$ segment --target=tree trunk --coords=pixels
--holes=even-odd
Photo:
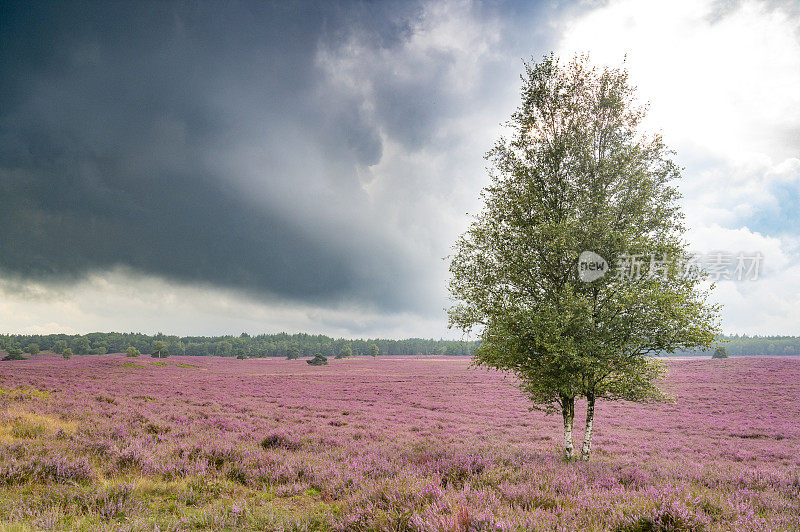
[[[573,444],[573,436],[572,432],[573,428],[574,410],[574,397],[561,396],[562,413],[564,425],[565,457],[570,462],[573,458],[574,449]]]
[[[593,428],[593,422],[595,403],[595,395],[592,393],[586,393],[587,401],[586,422],[584,438],[581,454],[581,460],[588,461],[590,457],[592,432]]]

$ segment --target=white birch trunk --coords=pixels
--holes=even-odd
[[[581,452],[581,460],[588,461],[590,457],[593,422],[595,403],[595,398],[594,394],[587,394],[587,403],[586,422],[583,445]]]
[[[566,460],[571,461],[574,455],[573,436],[574,403],[574,397],[566,397],[562,396],[562,413],[564,425],[565,456]]]

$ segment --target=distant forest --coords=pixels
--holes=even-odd
[[[800,355],[800,336],[760,336],[734,335],[732,336],[723,336],[720,345],[726,349],[729,356],[785,356]],[[673,356],[681,355],[688,356],[711,356],[712,351],[690,351],[676,352]]]
[[[310,356],[320,353],[326,356],[347,355],[369,355],[375,353],[382,355],[471,355],[479,342],[412,338],[401,340],[371,339],[336,339],[323,335],[277,333],[253,336],[243,333],[239,336],[181,337],[161,334],[149,335],[138,333],[96,333],[81,335],[52,334],[46,335],[0,335],[0,351],[11,352],[36,352],[47,351],[60,352],[68,346],[74,354],[100,354],[125,352],[131,345],[143,354],[152,354],[154,342],[163,342],[164,355],[265,357]],[[778,355],[800,355],[800,336],[724,336],[721,345],[725,347],[729,356]],[[678,351],[672,356],[711,356],[711,351]]]
[[[219,356],[256,358],[260,357],[313,356],[318,352],[326,356],[347,355],[471,355],[478,342],[411,338],[402,340],[370,339],[336,339],[323,335],[277,333],[253,336],[243,333],[239,336],[189,337],[168,336],[163,334],[149,335],[138,333],[105,333],[97,332],[84,335],[51,334],[47,335],[0,335],[0,350],[10,352],[52,351],[61,353],[68,346],[75,355],[116,353],[125,352],[131,345],[143,354],[151,354],[155,342],[162,342],[165,349],[164,355]]]

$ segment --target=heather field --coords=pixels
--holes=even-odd
[[[467,358],[384,357],[332,360],[330,366],[310,367],[304,360],[177,357],[160,360],[113,355],[76,357],[70,360],[42,354],[28,361],[0,362],[0,529],[165,530],[614,530],[619,531],[720,530],[799,530],[800,509],[800,358],[747,358],[668,361],[671,371],[665,387],[677,397],[675,404],[598,403],[593,462],[567,464],[561,460],[560,418],[532,412],[511,378],[470,367]]]

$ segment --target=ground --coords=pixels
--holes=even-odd
[[[75,357],[68,361],[47,353],[25,361],[0,362],[0,529],[167,530],[211,529],[308,530],[664,530],[797,530],[800,511],[800,358],[752,358],[672,360],[666,387],[677,399],[669,404],[598,403],[593,462],[568,464],[562,460],[560,418],[530,411],[514,380],[499,373],[469,367],[469,359],[458,357],[359,357],[333,361],[328,366],[311,367],[304,360],[171,357],[161,360],[113,355]]]

